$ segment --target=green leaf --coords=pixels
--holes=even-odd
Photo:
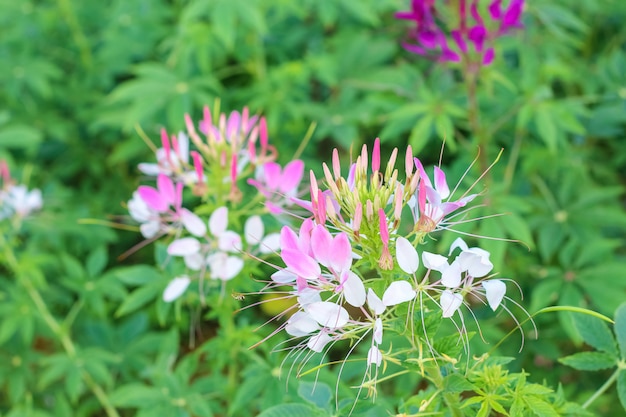
[[[110,394],[110,400],[115,406],[122,407],[143,407],[147,404],[151,404],[155,402],[158,402],[164,398],[164,396],[160,389],[136,383],[119,386],[117,389]]]
[[[299,383],[298,391],[298,395],[305,400],[315,405],[320,408],[325,408],[330,402],[332,395],[332,391],[330,387],[326,384],[321,382],[311,382],[303,381]]]
[[[156,298],[160,291],[162,286],[158,281],[153,284],[138,288],[129,295],[115,313],[116,317],[120,317],[138,309]]]
[[[445,392],[457,393],[467,391],[471,391],[475,389],[475,386],[471,383],[464,377],[461,375],[456,373],[452,373],[444,378],[444,388]]]
[[[161,275],[157,269],[151,266],[145,265],[136,265],[134,266],[126,267],[115,270],[114,275],[126,285],[135,286],[143,285],[151,282],[161,280]]]
[[[615,314],[615,325],[614,327],[618,345],[620,350],[621,358],[626,360],[626,303],[623,303],[617,310]]]
[[[535,121],[539,135],[543,140],[549,149],[553,151],[557,149],[558,129],[553,119],[554,115],[551,110],[551,106],[546,105],[542,105],[535,114]]]
[[[269,408],[256,417],[327,417],[328,414],[317,408],[303,404],[282,404]]]
[[[87,272],[91,277],[95,277],[101,273],[104,269],[106,265],[108,260],[108,256],[107,251],[105,246],[98,246],[88,257],[86,263],[86,268]]]
[[[622,369],[618,375],[617,380],[617,388],[618,396],[622,405],[622,406],[626,411],[626,369]]]
[[[587,344],[597,349],[608,353],[617,358],[618,352],[616,346],[615,340],[607,324],[601,320],[585,314],[574,314],[573,318],[575,326],[583,339]]]
[[[43,138],[43,134],[39,131],[31,127],[24,125],[17,125],[13,126],[8,126],[0,130],[0,148],[11,148],[31,150],[37,147]]]
[[[524,399],[528,406],[537,416],[542,417],[560,417],[558,412],[547,402],[539,398],[533,396],[529,396],[524,398]]]
[[[608,353],[602,352],[581,352],[573,355],[567,356],[559,359],[560,362],[578,370],[592,371],[611,368],[616,365],[616,358]]]

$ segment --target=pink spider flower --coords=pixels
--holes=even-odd
[[[268,162],[257,168],[256,179],[248,179],[248,183],[256,188],[266,199],[265,205],[272,214],[279,214],[283,212],[285,207],[294,201],[303,176],[304,164],[301,160],[296,160],[289,162],[283,169],[277,162]]]
[[[454,11],[457,17],[451,22],[440,19],[441,14],[437,10],[436,0],[413,0],[411,11],[396,13],[396,18],[413,22],[416,26],[409,32],[413,42],[403,42],[404,49],[420,55],[435,56],[442,62],[460,62],[463,58],[481,65],[491,65],[495,56],[495,51],[493,45],[495,38],[503,35],[515,28],[522,28],[521,17],[524,4],[524,0],[511,0],[506,8],[502,8],[502,0],[490,0],[488,7],[490,22],[486,22],[479,10],[479,0],[470,0],[460,0],[457,7]],[[448,7],[446,4],[437,7]]]

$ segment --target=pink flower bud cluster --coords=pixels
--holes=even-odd
[[[195,274],[201,282],[205,276],[224,282],[238,276],[244,267],[243,252],[265,255],[278,249],[278,233],[265,234],[264,225],[260,216],[265,213],[277,214],[296,201],[304,167],[301,160],[293,160],[283,168],[275,161],[277,154],[275,147],[269,143],[265,118],[249,114],[247,107],[240,113],[221,114],[214,119],[206,106],[201,121],[196,126],[189,115],[185,116],[187,132],[170,136],[164,128],[161,132],[161,148],[156,150],[156,163],[143,163],[139,165],[140,171],[149,176],[156,176],[156,186],[142,185],[134,193],[128,204],[129,213],[133,220],[139,223],[140,232],[147,239],[155,240],[163,236],[175,236],[168,248],[169,256],[182,258],[188,274],[174,279],[165,291],[163,298],[171,302],[183,293],[191,281],[189,274]],[[185,188],[189,188],[191,194],[201,198],[202,203],[192,210],[184,207]],[[236,219],[235,223],[244,225],[244,231],[228,230],[229,217]],[[244,198],[244,190],[247,198],[245,202],[254,208],[242,214],[238,209]],[[249,193],[252,189],[259,193]]]
[[[491,278],[493,266],[488,251],[470,246],[460,238],[454,241],[447,255],[418,251],[418,247],[430,233],[447,228],[451,214],[464,207],[477,196],[466,191],[459,199],[451,199],[457,187],[452,192],[447,183],[445,173],[435,166],[434,181],[430,180],[421,162],[414,157],[409,146],[405,154],[405,178],[402,182],[395,167],[396,148],[383,171],[380,159],[380,143],[378,139],[374,143],[371,159],[365,145],[346,176],[342,176],[337,149],[333,153],[332,171],[324,164],[325,186],[321,186],[311,173],[311,200],[307,205],[313,216],[303,222],[298,232],[283,226],[280,237],[280,254],[285,266],[272,275],[268,290],[289,287],[288,293],[294,298],[296,312],[284,323],[284,329],[291,336],[302,340],[296,347],[314,353],[324,352],[335,343],[344,340],[358,343],[365,339],[370,341],[367,359],[368,369],[377,368],[388,354],[382,349],[384,333],[394,327],[389,324],[408,311],[421,310],[439,310],[442,318],[455,320],[455,315],[471,293],[473,302],[480,300],[494,311],[500,307],[506,295],[506,280]],[[413,227],[404,232],[400,226],[404,213],[412,215]],[[464,319],[459,315],[460,329],[464,329]],[[410,304],[409,309],[397,307],[406,303]],[[403,319],[410,324],[412,315]]]
[[[410,32],[411,41],[403,43],[405,49],[416,54],[428,56],[435,56],[438,60],[446,62],[459,62],[464,60],[482,65],[490,65],[495,57],[494,40],[514,29],[522,27],[521,18],[525,0],[508,0],[508,5],[504,7],[501,0],[490,0],[486,10],[481,9],[480,0],[460,0],[453,2],[446,2],[434,0],[411,0],[411,11],[396,13],[396,18],[413,22],[415,26]]]

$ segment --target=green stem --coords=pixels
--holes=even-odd
[[[488,172],[489,162],[487,148],[488,148],[490,135],[482,127],[480,109],[477,94],[477,85],[479,70],[472,69],[472,64],[468,63],[464,69],[468,101],[468,116],[469,128],[477,143],[480,152],[479,161],[480,172],[486,173],[485,177],[488,187],[491,183],[491,173]]]
[[[594,401],[606,391],[615,381],[622,370],[618,367],[608,380],[581,406],[585,409]]]
[[[53,316],[42,297],[31,281],[21,274],[18,261],[15,255],[3,234],[0,234],[0,246],[4,248],[7,263],[9,267],[18,278],[19,282],[25,289],[44,321],[50,328],[57,337],[67,354],[71,359],[75,359],[77,355],[77,348],[61,324]],[[92,377],[88,372],[83,371],[82,376],[83,380],[98,400],[104,409],[108,417],[120,417],[104,390]]]

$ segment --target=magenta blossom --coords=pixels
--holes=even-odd
[[[303,176],[304,164],[301,160],[296,160],[289,162],[283,169],[277,162],[267,162],[257,169],[257,174],[255,179],[249,179],[248,183],[258,189],[260,193],[264,195],[267,200],[265,204],[269,211],[273,214],[279,214],[283,212],[283,208],[293,202],[296,195]]]

